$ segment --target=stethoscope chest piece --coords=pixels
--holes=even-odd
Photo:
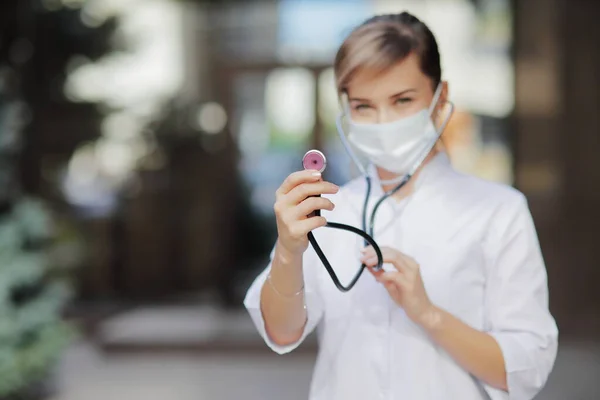
[[[324,154],[318,150],[313,149],[308,151],[304,156],[302,162],[304,169],[311,170],[316,170],[322,173],[326,169],[327,163],[326,158]]]

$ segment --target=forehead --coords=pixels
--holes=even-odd
[[[348,94],[350,98],[374,99],[388,97],[408,89],[420,89],[425,87],[430,84],[430,80],[421,70],[419,64],[419,59],[416,54],[412,53],[403,60],[382,72],[367,68],[359,69],[353,76],[347,86]]]

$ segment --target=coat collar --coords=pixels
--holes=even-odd
[[[436,182],[446,173],[453,170],[449,157],[444,151],[440,151],[426,164],[424,165],[419,174],[415,177],[414,190],[416,192]],[[381,181],[377,172],[375,165],[370,164],[366,170],[371,178],[372,184],[372,193],[376,196],[382,196],[384,193],[381,185]]]

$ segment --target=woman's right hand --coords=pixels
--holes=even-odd
[[[304,170],[290,174],[276,192],[276,200],[274,207],[278,232],[278,246],[282,246],[287,253],[293,256],[302,254],[308,247],[307,233],[319,227],[325,226],[327,222],[323,216],[308,216],[316,210],[333,210],[334,204],[328,199],[318,196],[324,194],[335,194],[340,188],[331,183],[321,180],[321,174],[314,170]]]

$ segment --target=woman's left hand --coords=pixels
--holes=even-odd
[[[392,298],[399,306],[403,308],[409,318],[417,324],[422,325],[426,323],[434,307],[427,294],[421,276],[419,264],[413,259],[397,250],[387,247],[380,247],[384,263],[391,263],[397,271],[387,272],[383,270],[375,271],[371,268],[377,265],[377,257],[373,248],[369,246],[362,250],[363,255],[361,260],[369,269],[375,277],[377,281],[382,283]]]

